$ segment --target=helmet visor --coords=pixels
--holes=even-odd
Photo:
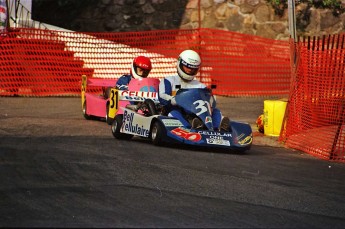
[[[143,78],[146,78],[149,74],[150,70],[144,69],[137,66],[135,66],[134,69],[137,75],[138,75]]]
[[[193,65],[189,64],[182,60],[180,62],[180,66],[179,66],[180,68],[185,74],[190,75],[195,75],[197,74],[199,69],[199,65]]]

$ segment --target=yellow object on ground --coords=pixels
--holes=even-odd
[[[287,101],[281,100],[265,100],[264,103],[264,134],[270,136],[279,136],[280,134],[281,129],[287,103]]]

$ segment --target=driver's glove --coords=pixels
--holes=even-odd
[[[176,97],[172,97],[171,101],[170,99],[171,105],[176,106],[177,104],[175,98]]]
[[[128,90],[128,85],[116,85],[116,88],[120,90]]]

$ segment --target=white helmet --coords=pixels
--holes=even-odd
[[[201,61],[200,57],[198,53],[192,50],[184,50],[179,56],[177,64],[177,72],[180,77],[185,81],[189,81],[193,80],[195,76],[198,72],[201,62]]]

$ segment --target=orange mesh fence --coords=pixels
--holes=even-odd
[[[80,80],[81,74],[85,74],[92,76],[93,69],[83,68],[84,63],[82,59],[74,57],[74,52],[65,49],[65,43],[59,40],[55,34],[47,31],[43,31],[27,30],[23,32],[21,30],[4,34],[0,40],[0,95],[22,95],[37,96],[64,95],[68,94],[73,95],[80,91]]]
[[[100,38],[120,42],[129,46],[144,49],[151,53],[158,53],[170,58],[176,59],[180,52],[185,49],[193,49],[198,51],[201,55],[202,63],[199,80],[207,84],[213,84],[217,85],[216,94],[235,96],[252,96],[275,95],[288,95],[289,91],[291,71],[290,68],[290,52],[289,43],[285,41],[280,41],[226,31],[211,29],[199,29],[197,30],[184,30],[152,31],[131,33],[111,34],[104,33],[96,35]],[[171,72],[164,72],[161,77],[167,74],[176,74],[174,60],[171,66]]]
[[[290,66],[290,54],[289,43],[285,41],[272,40],[259,37],[235,33],[230,33],[225,31],[208,29],[202,31],[200,46],[202,51],[202,59],[209,70],[209,75],[212,83],[217,85],[217,89],[215,90],[218,94],[231,96],[276,95],[287,95],[289,92],[291,71]]]
[[[305,43],[301,43],[297,46],[299,61],[292,92],[291,93],[286,116],[286,124],[280,140],[286,140],[286,145],[306,152],[321,158],[333,160],[345,161],[345,71],[344,62],[345,58],[344,41],[344,35],[340,36],[339,35],[322,40],[315,40]]]
[[[145,55],[151,58],[153,65],[150,77],[162,78],[168,75],[176,74],[176,61],[179,53],[185,49],[193,49],[199,52],[203,61],[201,70],[197,78],[208,85],[213,84],[217,85],[215,93],[220,95],[237,96],[288,95],[290,84],[290,50],[288,42],[262,38],[233,32],[208,29],[186,30],[173,30],[119,33],[84,33],[21,28],[1,34],[0,42],[0,95],[11,96],[15,95],[38,96],[65,95],[80,95],[80,89],[81,75],[98,78],[116,78],[129,73],[130,64],[134,57],[140,55]]]

